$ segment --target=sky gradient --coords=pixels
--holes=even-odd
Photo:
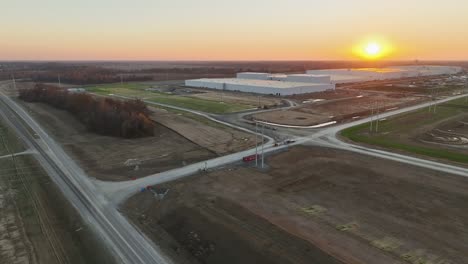
[[[392,50],[386,58],[393,60],[468,60],[468,0],[429,1],[415,0],[372,1],[368,0],[330,0],[324,1],[302,0],[238,0],[234,1],[214,0],[173,0],[169,1],[147,0],[79,0],[24,0],[6,1],[2,0],[0,4],[2,12],[0,16],[0,60],[345,60],[358,58],[353,50],[367,42],[376,40]]]

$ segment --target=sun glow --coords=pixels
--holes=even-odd
[[[374,42],[372,43],[368,43],[366,47],[365,48],[365,53],[369,56],[378,56],[381,51],[381,48],[379,44]]]
[[[354,46],[353,50],[353,54],[363,59],[372,60],[380,59],[388,56],[392,53],[393,49],[391,45],[386,41],[382,39],[367,39]]]

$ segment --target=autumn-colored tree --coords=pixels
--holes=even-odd
[[[150,111],[141,100],[132,100],[124,101],[108,98],[95,98],[89,94],[79,93],[71,93],[64,89],[52,85],[36,84],[34,88],[30,89],[23,89],[19,91],[19,98],[25,101],[32,102],[40,102],[48,104],[57,108],[65,110],[71,113],[87,126],[89,130],[99,134],[119,137],[134,138],[149,136],[154,136],[155,123],[149,117]]]

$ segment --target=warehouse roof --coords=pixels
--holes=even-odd
[[[323,83],[314,83],[292,82],[283,81],[263,80],[242,79],[230,78],[224,78],[222,79],[198,79],[192,81],[198,81],[214,83],[222,83],[238,85],[243,85],[263,87],[280,88],[285,89],[299,87],[304,87],[323,86]]]
[[[292,74],[290,75],[286,75],[289,76],[305,77],[330,77],[330,75],[322,74]]]
[[[268,75],[268,73],[256,72],[241,72],[237,74],[242,74],[257,75]]]

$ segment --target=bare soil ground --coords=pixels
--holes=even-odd
[[[245,93],[226,91],[223,92],[215,90],[209,89],[199,89],[189,88],[193,91],[198,92],[189,96],[209,100],[222,101],[226,103],[252,105],[253,109],[259,106],[264,107],[262,106],[273,107],[282,104],[282,97],[278,97],[262,95]]]
[[[10,264],[24,264],[33,263],[44,264],[113,263],[113,259],[97,239],[91,229],[84,224],[75,210],[66,200],[58,189],[32,156],[16,156],[16,170],[12,158],[0,158],[0,263]],[[8,132],[3,128],[3,136],[7,140],[0,147],[3,151],[8,145],[8,152],[14,153],[23,150],[16,147],[17,143],[14,135]]]
[[[234,167],[195,176],[154,188],[169,188],[169,194],[161,202],[150,192],[143,192],[129,199],[123,209],[148,235],[159,242],[166,241],[165,250],[191,263],[329,263],[454,263],[466,263],[468,256],[465,246],[468,242],[468,212],[465,208],[468,201],[468,179],[440,173],[407,165],[342,151],[322,148],[296,147],[268,158],[269,170],[264,172],[244,167]]]
[[[330,100],[348,98],[354,97],[358,96],[362,94],[361,92],[357,91],[342,89],[337,89],[333,91],[326,91],[307,94],[303,94],[288,96],[287,98],[296,100],[300,102],[307,101],[315,100],[317,99]]]
[[[209,150],[219,155],[223,155],[240,151],[254,146],[255,142],[255,136],[233,129],[228,128],[222,125],[197,116],[185,113],[176,113],[161,109],[150,107],[151,110],[154,111],[154,120],[158,120],[159,123],[183,136],[192,142]]]
[[[363,96],[357,96],[345,98],[308,103],[296,108],[284,111],[280,110],[271,112],[267,112],[254,115],[254,118],[268,122],[290,125],[299,125],[306,126],[324,123],[332,121],[343,122],[367,116],[371,114],[373,110],[386,111],[398,107],[402,107],[421,102],[426,99],[418,96],[404,95],[401,94],[387,93],[378,94],[374,93]]]
[[[173,131],[161,125],[157,125],[155,136],[136,139],[125,139],[98,135],[90,132],[77,120],[73,116],[66,112],[41,103],[23,103],[31,113],[62,145],[74,159],[78,161],[82,167],[89,175],[102,180],[128,180],[135,177],[140,177],[182,166],[190,163],[215,157],[215,153],[199,146]],[[141,163],[138,170],[134,169],[137,162]]]
[[[457,116],[453,121],[453,119],[436,126],[431,130],[421,134],[416,137],[416,141],[421,141],[425,143],[439,145],[439,146],[454,149],[468,155],[468,114]]]

